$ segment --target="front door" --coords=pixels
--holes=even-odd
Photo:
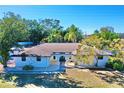
[[[66,60],[64,56],[62,56],[59,58],[60,66],[65,66],[65,64]]]

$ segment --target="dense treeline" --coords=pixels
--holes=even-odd
[[[44,42],[78,42],[83,38],[83,34],[81,30],[73,24],[69,27],[66,29],[62,28],[64,27],[60,25],[60,20],[52,19],[48,19],[30,20],[23,18],[19,15],[17,15],[11,12],[7,12],[9,13],[5,13],[3,18],[0,21],[0,28],[1,28],[0,32],[4,32],[4,30],[9,31],[7,32],[13,33],[13,31],[15,32],[19,30],[21,31],[19,32],[22,32],[21,36],[22,37],[17,40],[18,41],[31,41],[35,43]],[[13,35],[9,35],[9,37],[7,38],[11,38],[12,36],[14,39]],[[3,28],[4,26],[5,28],[5,29]],[[16,35],[18,35],[17,33]],[[21,27],[18,27],[19,26]]]

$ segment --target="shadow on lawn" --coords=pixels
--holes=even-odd
[[[114,75],[112,76],[107,74],[97,73],[97,76],[101,78],[103,80],[111,84],[116,83],[116,84],[121,86],[124,87],[124,78],[123,73],[119,72],[121,73],[117,73],[116,72],[112,73]]]
[[[17,78],[13,81],[17,83],[17,87],[23,87],[28,84],[33,84],[37,86],[42,87],[42,86],[46,88],[80,88],[81,86],[79,85],[83,82],[73,81],[75,80],[62,79],[58,78],[58,75],[16,75]],[[7,75],[6,77],[5,75],[5,79],[8,80],[9,80]]]

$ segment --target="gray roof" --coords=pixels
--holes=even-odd
[[[42,43],[42,44],[29,48],[25,48],[24,51],[20,52],[19,55],[26,54],[27,55],[42,56],[50,56],[55,52],[59,53],[57,52],[71,53],[74,55],[78,54],[76,52],[76,51],[78,48],[79,43]],[[107,56],[113,55],[110,51],[100,50],[96,49],[96,52],[100,55],[109,55]],[[86,53],[82,51],[82,54]]]
[[[75,51],[78,47],[78,44],[80,43],[43,43],[41,44],[30,48],[26,48],[22,53],[21,51],[21,54],[25,53],[23,54],[30,55],[45,56],[50,56],[55,52],[63,52],[68,53],[66,52],[71,52]]]
[[[110,51],[106,50],[101,50],[95,49],[95,53],[99,55],[108,56],[112,56],[114,54]],[[83,52],[83,51],[82,49],[81,55],[85,55],[90,53],[87,52]],[[72,52],[73,55],[76,55],[77,53],[76,49],[75,51]]]

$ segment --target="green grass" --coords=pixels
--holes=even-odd
[[[15,88],[16,87],[12,82],[8,82],[3,80],[0,80],[0,88]]]

